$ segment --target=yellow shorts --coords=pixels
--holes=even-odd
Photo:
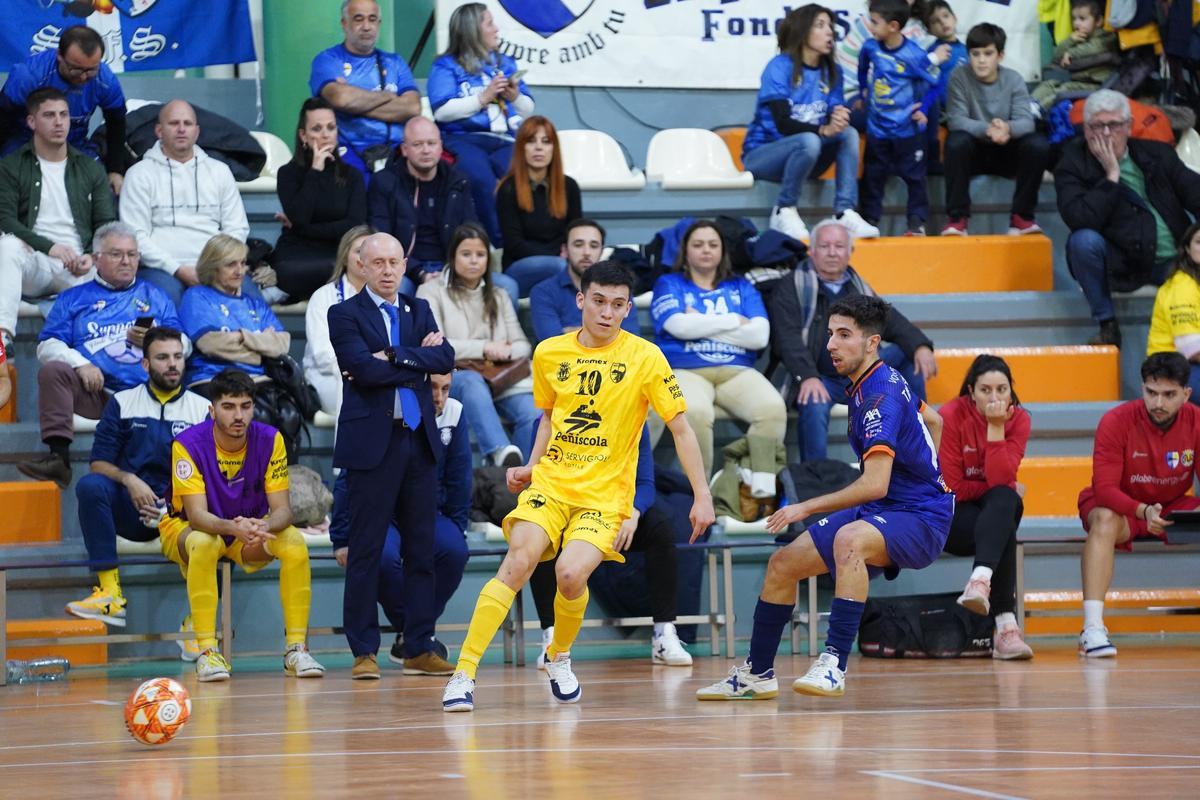
[[[601,551],[605,560],[625,562],[624,556],[613,549],[613,544],[625,517],[611,511],[602,511],[567,505],[531,486],[520,494],[517,507],[504,518],[502,528],[507,541],[513,524],[518,521],[530,522],[540,526],[550,539],[550,543],[540,560],[549,561],[556,557],[567,542],[577,540],[591,544]]]
[[[159,524],[161,550],[165,557],[178,565],[184,578],[187,578],[187,565],[179,551],[179,540],[183,532],[189,528],[188,521],[167,515]],[[232,561],[249,574],[266,566],[271,561],[259,562],[246,562],[243,557],[244,542],[236,540],[231,544],[226,543],[222,537],[218,537],[222,544],[219,557]],[[195,532],[193,536],[203,532]]]

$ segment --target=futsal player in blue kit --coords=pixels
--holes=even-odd
[[[744,664],[734,667],[727,678],[697,692],[700,700],[768,699],[779,694],[773,663],[785,625],[791,620],[798,581],[828,572],[836,579],[826,647],[804,676],[793,682],[793,690],[808,695],[841,696],[844,692],[847,660],[858,631],[871,578],[882,573],[893,579],[901,569],[921,569],[937,559],[947,538],[954,510],[954,497],[942,477],[937,457],[942,421],[937,412],[916,398],[901,375],[879,359],[880,340],[890,305],[876,296],[853,296],[830,307],[828,351],[839,375],[848,379],[849,443],[860,459],[861,477],[845,489],[781,508],[767,520],[773,534],[818,512],[827,514],[790,544],[772,554],[755,614],[749,656]]]

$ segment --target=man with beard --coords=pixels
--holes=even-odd
[[[601,260],[605,244],[606,231],[599,223],[587,218],[573,220],[568,226],[561,255],[567,262],[567,266],[558,274],[535,285],[529,294],[534,343],[559,335],[579,330],[582,325],[582,313],[576,302],[583,274],[594,264]],[[637,312],[634,308],[621,322],[621,327],[637,336],[641,332]]]
[[[1177,352],[1160,352],[1151,355],[1141,364],[1142,398],[1126,402],[1108,411],[1099,422],[1095,436],[1092,485],[1081,490],[1078,500],[1079,512],[1087,537],[1081,561],[1084,623],[1079,642],[1079,654],[1091,658],[1116,656],[1103,621],[1103,602],[1113,575],[1113,549],[1131,550],[1133,539],[1152,537],[1163,539],[1172,512],[1200,508],[1200,498],[1186,496],[1195,479],[1195,454],[1200,448],[1200,409],[1189,402],[1189,361]]]
[[[773,698],[779,693],[773,665],[784,627],[791,620],[798,581],[829,572],[835,583],[825,651],[814,661],[806,675],[793,682],[793,689],[800,694],[836,697],[844,694],[846,662],[858,632],[871,578],[882,573],[893,579],[901,569],[922,569],[937,559],[948,536],[954,510],[954,497],[941,475],[937,456],[942,424],[938,413],[915,396],[901,374],[880,359],[878,347],[891,307],[878,297],[858,295],[837,301],[830,307],[827,349],[838,374],[849,379],[849,441],[860,462],[861,478],[839,491],[787,506],[768,518],[767,529],[774,534],[815,514],[826,514],[791,543],[772,555],[756,609],[748,658],[725,679],[696,692],[699,700],[748,700]]]
[[[172,439],[185,429],[204,420],[208,414],[208,401],[181,387],[184,365],[182,332],[170,327],[149,328],[143,339],[142,367],[148,374],[147,382],[116,393],[109,401],[96,428],[91,456],[91,472],[79,480],[76,490],[80,528],[92,567],[96,570],[99,584],[88,598],[67,604],[67,613],[121,627],[126,625],[126,603],[118,576],[116,536],[139,542],[158,539],[157,524],[165,508],[165,495],[170,482],[170,455]]]
[[[273,427],[253,420],[255,385],[247,373],[231,367],[218,374],[209,384],[211,418],[185,430],[172,442],[172,465],[167,514],[158,524],[162,554],[179,566],[185,579],[199,654],[195,665],[198,682],[226,681],[230,678],[231,666],[217,649],[216,628],[217,591],[216,570],[219,559],[227,558],[252,574],[277,559],[280,563],[278,578],[286,647],[283,657],[284,674],[290,677],[320,678],[325,670],[309,653],[306,644],[311,598],[311,573],[306,541],[292,524],[286,452],[281,434]]]

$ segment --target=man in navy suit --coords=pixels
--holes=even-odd
[[[349,522],[347,570],[344,592],[344,628],[354,657],[353,679],[379,679],[376,656],[381,640],[376,607],[380,562],[389,522],[403,532],[401,552],[404,568],[404,604],[406,611],[404,640],[406,674],[450,675],[454,667],[434,652],[435,600],[434,557],[437,468],[443,454],[428,375],[451,372],[454,367],[454,352],[438,329],[427,302],[398,292],[407,263],[401,244],[389,234],[376,234],[363,242],[360,254],[368,275],[364,291],[328,310],[329,335],[345,380],[333,464],[347,471]]]

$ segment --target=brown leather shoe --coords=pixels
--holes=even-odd
[[[350,677],[354,680],[380,680],[380,671],[376,662],[376,656],[371,654],[356,657],[353,664]]]
[[[443,676],[453,675],[454,665],[432,651],[428,651],[418,656],[404,659],[403,670],[403,675],[420,675]]]
[[[52,481],[58,485],[60,489],[65,489],[70,485],[72,474],[70,466],[58,456],[50,452],[34,459],[18,463],[16,468],[24,475],[38,481]]]

